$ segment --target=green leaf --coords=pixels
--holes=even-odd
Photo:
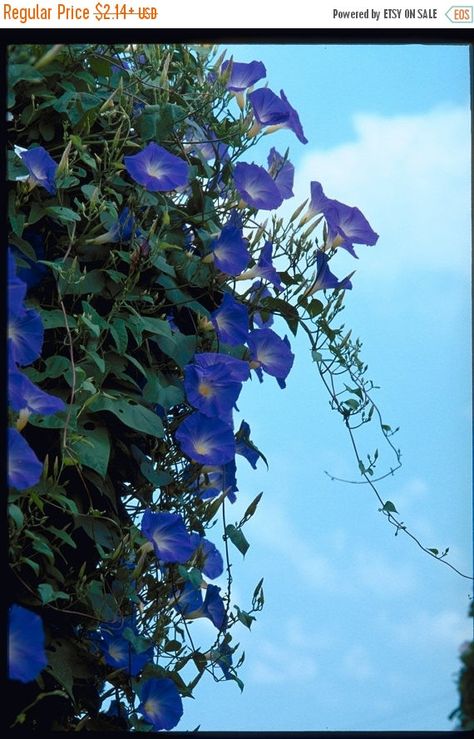
[[[250,545],[249,544],[240,528],[238,528],[235,526],[230,524],[225,527],[225,533],[234,545],[240,552],[244,557]]]
[[[87,584],[87,595],[95,614],[101,621],[113,622],[117,615],[117,605],[114,597],[104,592],[104,588],[101,582],[94,580]]]
[[[386,501],[383,506],[382,510],[391,513],[395,513],[399,514],[394,504],[390,501]]]
[[[184,402],[184,392],[182,386],[176,385],[172,383],[160,373],[149,377],[143,389],[143,396],[146,402],[161,405],[166,410],[174,406]]]
[[[8,82],[12,87],[21,82],[40,82],[44,79],[43,74],[27,63],[14,63],[8,65]]]
[[[138,119],[138,127],[141,138],[145,141],[153,140],[160,141],[169,136],[178,121],[183,121],[187,115],[186,111],[181,107],[177,105],[168,103],[163,105],[146,105]]]
[[[17,529],[22,529],[24,522],[24,516],[20,508],[16,504],[12,503],[8,507],[8,513],[14,522]]]
[[[124,424],[138,431],[161,438],[164,436],[164,429],[161,420],[156,413],[141,405],[136,401],[129,397],[124,396],[111,398],[101,394],[90,404],[89,408],[90,412],[108,411],[114,414]]]
[[[42,583],[38,585],[38,591],[43,604],[44,605],[48,603],[53,602],[59,599],[69,600],[69,595],[61,591],[55,591],[52,586],[48,583]]]
[[[55,220],[61,223],[73,222],[75,221],[77,222],[81,220],[81,216],[71,209],[63,206],[49,206],[44,209],[46,214]]]
[[[257,496],[248,507],[246,510],[243,518],[241,524],[249,520],[253,516],[260,501],[263,495],[263,492],[260,492]]]
[[[155,470],[153,463],[145,460],[140,464],[140,470],[143,475],[149,482],[158,487],[169,484],[173,479],[169,472],[165,470]]]
[[[185,335],[180,333],[176,333],[171,336],[163,336],[151,337],[155,341],[163,352],[163,353],[170,357],[183,369],[188,364],[196,352],[197,344],[196,336],[192,335]]]
[[[110,521],[104,520],[97,516],[79,514],[74,516],[75,528],[82,528],[91,539],[105,549],[111,550],[116,548],[120,540],[120,536],[116,528]]]
[[[105,477],[108,467],[110,452],[110,441],[109,434],[106,428],[98,423],[95,419],[89,417],[83,420],[82,425],[79,429],[79,433],[82,438],[73,439],[70,443],[72,453],[77,456],[79,462],[96,471],[101,477]]]
[[[67,532],[63,529],[59,529],[49,524],[48,527],[48,531],[65,543],[75,549],[78,547],[75,542]]]
[[[119,318],[115,318],[112,323],[109,329],[112,336],[116,345],[118,353],[122,354],[126,352],[128,344],[128,336],[124,319]]]
[[[43,308],[39,309],[44,328],[47,329],[64,328],[66,324],[62,310],[58,309],[47,310]],[[74,317],[67,315],[67,323],[70,329],[73,329],[77,327],[77,323]],[[66,358],[58,357],[60,359],[64,359]]]
[[[235,608],[237,612],[237,616],[240,622],[244,625],[249,629],[251,628],[252,622],[256,620],[255,617],[242,610],[237,606],[235,606]]]

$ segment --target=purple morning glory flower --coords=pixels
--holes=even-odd
[[[229,425],[217,418],[211,418],[199,412],[195,412],[185,418],[176,432],[175,436],[180,445],[182,450],[191,460],[202,464],[217,465],[223,465],[230,461],[235,456],[235,440],[232,429]]]
[[[8,328],[8,338],[11,340],[13,348],[13,356],[16,362],[22,366],[28,365],[35,361],[40,355],[43,344],[44,330],[40,315],[34,309],[26,309],[18,314],[9,313]]]
[[[192,554],[194,550],[190,537],[181,515],[165,512],[154,513],[148,508],[143,515],[141,526],[141,530],[145,537],[152,543],[156,557],[163,562],[172,563],[183,563],[187,561]]]
[[[366,218],[358,208],[348,206],[333,199],[329,205],[325,207],[324,213],[328,227],[328,240],[330,246],[340,246],[357,258],[353,246],[354,243],[358,244],[375,245],[378,239],[378,235],[372,229]]]
[[[274,180],[279,190],[281,195],[284,200],[293,197],[294,167],[290,162],[278,153],[274,147],[270,151],[268,158],[269,173]]]
[[[221,492],[225,492],[229,500],[233,503],[236,499],[235,492],[238,492],[236,477],[236,468],[235,459],[233,459],[224,465],[203,467],[195,485],[197,494],[204,500],[210,498],[216,497]]]
[[[263,63],[259,61],[253,61],[249,63],[232,62],[232,68],[229,79],[226,86],[228,90],[236,93],[241,92],[250,87],[266,76],[266,69]],[[223,62],[220,73],[224,73],[231,62],[228,60]]]
[[[47,660],[45,650],[45,635],[41,617],[37,614],[14,603],[9,610],[8,669],[10,679],[27,683],[36,679],[41,672],[47,665]]]
[[[36,484],[39,480],[42,474],[43,466],[35,454],[21,434],[16,429],[8,428],[8,482],[9,486],[22,490],[29,488]]]
[[[117,628],[112,624],[102,624],[100,630],[101,641],[99,642],[99,646],[103,654],[106,664],[117,669],[121,668],[126,670],[128,674],[134,677],[143,670],[146,664],[153,662],[153,646],[140,653],[135,651],[130,641],[122,634],[126,628],[131,629],[134,635],[138,635],[131,619],[124,619]]]
[[[207,539],[198,535],[200,534],[193,534],[192,537],[196,547],[196,551],[200,556],[203,562],[202,566],[200,568],[203,574],[212,579],[219,577],[223,573],[224,567],[223,560],[221,554],[213,543]]]
[[[323,191],[322,185],[319,182],[313,181],[310,184],[311,200],[307,210],[301,222],[303,224],[310,220],[313,216],[323,212],[333,201],[326,197]]]
[[[211,659],[222,669],[225,679],[231,679],[231,673],[230,669],[232,666],[232,655],[235,650],[231,649],[227,642],[224,642],[219,645],[217,650],[211,650],[210,655]]]
[[[48,271],[46,265],[40,263],[30,258],[21,252],[14,246],[12,248],[13,254],[20,257],[27,266],[23,267],[18,266],[17,270],[17,277],[25,283],[28,288],[36,286],[41,281]],[[41,235],[31,229],[27,229],[23,234],[22,238],[28,241],[33,248],[37,259],[40,260],[45,258],[45,253],[43,241]]]
[[[286,103],[268,88],[261,88],[248,94],[248,99],[250,100],[255,118],[260,126],[275,125],[285,122],[289,119],[290,112]]]
[[[91,240],[94,243],[113,243],[129,241],[133,233],[135,222],[134,216],[128,207],[124,207],[120,213],[117,220],[112,225],[108,231],[100,236]]]
[[[200,587],[196,587],[190,582],[185,582],[174,605],[177,611],[186,616],[194,615],[196,612],[200,611],[203,605],[203,600]]]
[[[169,191],[188,184],[189,166],[184,160],[172,154],[162,147],[151,141],[142,151],[134,155],[124,157],[125,168],[130,176],[149,191]]]
[[[235,166],[234,173],[234,180],[236,188],[243,201],[253,208],[261,210],[272,210],[279,207],[284,200],[275,182],[270,175],[264,168],[254,164],[240,162]]]
[[[317,254],[317,268],[316,277],[312,285],[304,294],[305,297],[309,297],[317,291],[319,290],[334,289],[352,289],[352,284],[350,281],[349,276],[340,281],[337,278],[329,269],[329,256],[320,249]]]
[[[249,328],[249,322],[248,311],[245,305],[234,299],[231,294],[226,292],[223,297],[221,304],[211,315],[210,318],[219,339],[221,341],[232,346],[236,346],[245,343]]]
[[[273,318],[270,312],[268,318],[264,320],[261,314],[257,308],[261,300],[272,296],[268,288],[263,284],[261,280],[258,280],[253,283],[249,291],[248,296],[254,307],[254,311],[252,314],[252,319],[258,328],[269,328],[273,323]]]
[[[282,125],[283,128],[287,128],[293,131],[301,143],[305,144],[309,143],[305,136],[303,130],[297,111],[292,107],[287,98],[283,90],[281,90],[280,93],[282,100],[286,104],[289,114],[288,120],[284,123]]]
[[[248,264],[250,257],[247,247],[247,243],[242,234],[241,230],[233,225],[228,223],[222,229],[219,237],[210,244],[210,249],[213,255],[215,264],[217,268],[228,275],[235,276],[239,274]]]
[[[252,443],[250,439],[250,428],[247,422],[243,421],[236,435],[236,453],[246,458],[254,470],[256,468],[258,459],[262,456],[261,454]]]
[[[171,679],[165,678],[160,679],[152,678],[143,682],[139,689],[139,693],[141,702],[137,709],[143,714],[146,721],[150,723],[155,731],[164,730],[168,731],[174,728],[179,722],[183,713],[183,709],[181,697],[175,684]]]
[[[23,304],[27,288],[27,284],[16,275],[16,263],[14,254],[11,248],[8,248],[7,275],[8,273],[8,311],[9,317],[17,317],[24,314],[24,306]]]
[[[259,258],[256,265],[255,265],[238,277],[239,280],[248,279],[259,277],[264,279],[273,284],[273,285],[277,292],[280,292],[284,289],[280,278],[272,262],[272,253],[273,247],[271,242],[266,242],[260,253]]]
[[[193,363],[186,366],[184,370],[184,385],[189,403],[208,416],[222,418],[228,422],[231,422],[231,411],[241,391],[242,384],[249,376],[249,368],[248,363],[230,356],[214,353],[203,353],[196,355]]]
[[[44,148],[40,146],[21,152],[20,157],[27,168],[31,179],[37,184],[45,188],[50,194],[54,195],[56,191],[55,177],[58,165]]]
[[[224,629],[227,621],[227,618],[223,601],[220,595],[220,588],[214,585],[209,584],[206,589],[206,594],[203,606],[203,615],[209,618],[215,627],[220,630]]]
[[[56,396],[50,395],[42,390],[30,381],[28,377],[20,372],[10,363],[8,378],[9,403],[14,410],[45,415],[51,415],[66,408],[64,402]]]
[[[252,360],[257,363],[264,371],[280,380],[285,380],[289,373],[293,364],[294,359],[294,355],[289,347],[288,343],[283,340],[271,329],[257,329],[249,333],[247,342]]]
[[[188,131],[187,136],[190,140],[190,149],[199,152],[205,160],[217,160],[224,161],[229,158],[228,151],[228,146],[218,139],[215,133],[211,130],[206,128],[202,128],[195,123]]]

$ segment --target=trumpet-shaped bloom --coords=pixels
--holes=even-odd
[[[301,143],[306,144],[308,143],[308,141],[304,134],[304,132],[297,111],[292,107],[287,98],[283,90],[281,90],[280,94],[283,101],[286,104],[289,115],[287,121],[282,124],[282,128],[287,128],[293,131]]]
[[[26,683],[33,681],[47,665],[47,660],[45,650],[45,636],[41,616],[15,604],[10,607],[9,616],[8,663],[9,678]]]
[[[252,106],[253,113],[258,123],[262,126],[279,124],[289,120],[290,111],[284,101],[268,88],[260,88],[248,94],[248,98]]]
[[[257,264],[252,267],[248,270],[240,275],[238,279],[249,279],[259,277],[266,280],[271,283],[279,293],[283,288],[282,281],[273,265],[272,258],[272,253],[273,247],[271,242],[266,242],[260,253]]]
[[[26,267],[18,266],[17,270],[17,277],[25,283],[28,288],[32,287],[38,284],[48,272],[47,266],[32,259],[21,252],[13,245],[12,250],[15,255],[19,256],[26,265]],[[29,242],[33,248],[37,259],[40,260],[45,258],[45,253],[43,239],[41,235],[32,229],[26,229],[21,237]]]
[[[34,309],[24,309],[17,314],[9,312],[8,325],[8,338],[11,340],[13,348],[13,356],[16,362],[22,366],[28,365],[35,361],[40,355],[43,344],[44,330],[40,315]]]
[[[229,158],[228,151],[228,146],[218,139],[215,133],[211,130],[206,128],[202,128],[196,124],[193,124],[187,133],[187,138],[191,140],[190,147],[191,149],[198,152],[205,160],[216,160],[224,161]]]
[[[138,709],[142,714],[147,722],[151,724],[156,731],[163,730],[171,731],[179,722],[183,713],[182,699],[174,682],[168,678],[156,679],[158,678],[152,678],[143,682],[139,689],[139,693],[141,702]]]
[[[272,210],[279,207],[283,201],[280,191],[272,177],[264,168],[254,164],[240,162],[235,166],[234,173],[234,180],[236,188],[243,201],[253,208],[260,210]]]
[[[345,249],[355,257],[357,257],[352,244],[358,244],[375,245],[378,239],[378,235],[373,230],[365,217],[359,209],[355,207],[351,207],[334,200],[325,209],[324,213],[328,227],[328,237],[329,245],[338,246]]]
[[[43,466],[23,436],[16,429],[8,428],[8,482],[9,486],[22,490],[29,488],[36,484],[41,477]]]
[[[293,364],[294,356],[287,341],[282,340],[272,329],[257,329],[249,333],[247,342],[252,360],[258,363],[261,368],[268,374],[275,377],[279,380],[285,380],[289,373]]]
[[[219,340],[232,346],[236,346],[245,343],[249,328],[249,322],[248,311],[245,305],[235,300],[230,293],[224,293],[221,305],[211,314],[210,318],[219,339]]]
[[[153,646],[143,652],[137,653],[128,639],[126,639],[123,633],[126,628],[130,629],[135,636],[138,636],[137,632],[131,619],[125,619],[116,626],[113,624],[102,624],[100,631],[101,640],[99,646],[103,654],[106,664],[118,669],[123,669],[134,678],[140,672],[141,672],[147,663],[153,662]]]
[[[212,542],[198,534],[192,534],[192,540],[196,547],[195,556],[198,555],[202,562],[200,569],[202,573],[211,579],[214,579],[218,577],[223,573],[224,567],[222,556],[216,547]]]
[[[229,222],[222,229],[219,237],[210,244],[210,249],[213,255],[215,264],[217,268],[228,275],[235,276],[239,274],[248,264],[250,257],[247,247],[247,243],[242,234],[241,230]]]
[[[283,199],[288,199],[293,197],[294,167],[290,162],[278,153],[274,147],[270,151],[268,158],[268,169],[269,173],[274,180],[278,188]]]
[[[304,216],[303,222],[310,220],[313,216],[324,212],[326,208],[330,206],[333,201],[325,196],[322,186],[319,182],[313,181],[310,184],[310,191],[311,195],[310,204],[307,211]]]
[[[161,512],[155,513],[148,509],[144,513],[142,520],[141,529],[143,534],[153,545],[154,551],[156,556],[160,561],[168,563],[185,563],[193,553],[194,549],[192,542],[181,515],[167,512]]]
[[[235,440],[232,429],[229,425],[217,418],[211,418],[196,411],[184,419],[175,434],[177,440],[182,450],[192,461],[208,465],[223,465],[232,460],[235,454]]]
[[[232,409],[240,393],[243,381],[249,378],[249,368],[248,363],[229,356],[216,353],[203,353],[195,356],[194,363],[186,366],[184,370],[184,385],[189,403],[208,416],[222,418],[230,420]]]
[[[172,154],[162,147],[151,141],[142,151],[134,155],[124,157],[125,168],[130,176],[149,191],[169,191],[188,184],[189,166],[184,160]]]
[[[204,467],[195,484],[196,493],[204,500],[210,498],[216,497],[221,492],[225,492],[229,500],[233,503],[236,499],[235,492],[238,492],[236,477],[236,468],[235,459],[233,459],[224,465],[216,466],[208,466]]]
[[[254,470],[256,469],[256,465],[259,458],[263,456],[253,444],[250,439],[250,428],[248,422],[242,421],[239,429],[236,435],[236,453],[246,458]]]
[[[56,396],[50,395],[39,388],[24,375],[13,366],[9,367],[8,384],[9,402],[12,408],[17,411],[25,411],[45,415],[51,415],[66,408],[64,402]]]
[[[58,165],[44,148],[40,146],[23,152],[19,155],[28,170],[30,177],[34,183],[44,187],[53,196],[56,192],[55,178],[58,167]]]
[[[15,318],[24,314],[24,307],[23,302],[26,294],[27,284],[16,275],[16,263],[13,251],[9,247],[8,252],[7,272],[8,274],[8,310],[9,318]]]
[[[329,270],[329,258],[327,254],[320,250],[317,254],[317,268],[316,277],[310,288],[305,293],[305,298],[310,296],[319,290],[334,289],[352,289],[352,284],[349,278],[347,277],[339,281],[335,275]]]
[[[203,615],[210,619],[213,624],[217,629],[222,630],[225,628],[227,622],[227,618],[223,601],[220,595],[220,587],[213,585],[208,585],[206,589],[206,594],[203,606]]]
[[[95,243],[113,243],[129,241],[133,233],[135,221],[134,216],[128,207],[124,207],[120,213],[117,220],[112,225],[110,229],[104,234],[92,240]]]
[[[249,63],[232,62],[232,66],[231,73],[226,85],[228,90],[237,93],[245,90],[266,76],[266,69],[263,63],[259,61],[253,61]],[[228,60],[223,62],[221,69],[221,73],[225,72],[231,62]]]

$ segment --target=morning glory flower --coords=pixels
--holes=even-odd
[[[172,154],[162,147],[151,141],[142,151],[134,155],[124,157],[125,168],[130,176],[139,184],[149,191],[169,191],[188,184],[189,166],[184,160]]]
[[[274,125],[282,123],[289,119],[290,112],[286,103],[268,88],[261,88],[248,94],[248,98],[251,103],[254,116],[260,126]]]
[[[42,474],[43,466],[23,436],[16,429],[8,428],[8,485],[19,490],[23,490],[31,487],[38,482]]]
[[[287,341],[282,340],[273,330],[268,329],[257,329],[249,333],[248,339],[247,343],[250,351],[251,359],[268,374],[280,380],[285,380],[289,373],[293,364],[294,358],[294,354],[292,353]]]
[[[13,356],[16,362],[22,366],[28,365],[35,361],[40,355],[43,344],[44,330],[40,315],[34,309],[26,309],[18,314],[9,314],[8,323],[8,338],[11,340],[13,348]]]
[[[254,164],[240,162],[235,166],[234,173],[234,180],[236,188],[243,201],[251,207],[260,210],[272,210],[279,207],[284,200],[276,184],[271,176],[264,168]]]
[[[268,158],[268,170],[279,190],[281,195],[284,200],[293,197],[294,167],[290,162],[278,153],[274,147],[270,151]]]
[[[192,554],[194,550],[191,539],[181,515],[167,512],[161,512],[155,513],[148,509],[144,512],[141,524],[141,530],[145,537],[152,543],[156,557],[161,561],[169,563],[183,563],[187,561]]]
[[[15,318],[24,314],[24,300],[26,295],[27,287],[26,283],[18,277],[16,275],[16,261],[12,249],[8,248],[8,255],[7,269],[8,279],[8,294],[7,298],[8,308],[8,314],[10,318]]]
[[[253,61],[249,63],[232,62],[232,67],[230,75],[226,85],[228,90],[236,93],[244,91],[266,76],[266,69],[263,63],[259,61]],[[221,69],[221,74],[225,72],[231,62],[228,60],[223,62]]]
[[[40,146],[21,152],[20,157],[28,170],[30,178],[34,183],[40,185],[46,189],[53,196],[56,192],[55,176],[58,168],[58,165],[44,148]]]
[[[261,280],[256,280],[249,289],[248,296],[252,303],[253,307],[252,320],[258,328],[265,328],[270,327],[273,323],[273,318],[271,313],[268,314],[268,318],[264,319],[258,309],[260,300],[267,298],[272,296],[269,289],[263,284]]]
[[[350,281],[349,276],[340,281],[337,278],[329,269],[329,256],[321,250],[318,250],[317,255],[317,267],[316,278],[308,290],[304,292],[304,297],[308,297],[310,296],[319,290],[334,289],[352,289],[352,284]]]
[[[202,609],[203,604],[203,600],[200,588],[195,586],[190,582],[185,582],[174,604],[175,609],[186,617],[190,616],[194,617],[194,614]]]
[[[174,728],[179,722],[183,713],[182,699],[174,682],[168,678],[156,679],[158,678],[152,678],[143,682],[139,688],[139,693],[141,702],[137,709],[143,714],[146,721],[150,723],[155,731],[164,730],[168,731]]]
[[[59,411],[64,410],[65,406],[64,402],[59,398],[53,395],[50,395],[39,388],[25,375],[16,369],[13,363],[10,362],[8,378],[8,384],[9,402],[12,408],[17,411],[25,411],[29,414],[34,413],[44,415],[51,415]]]
[[[297,111],[292,107],[287,98],[283,90],[281,90],[280,94],[283,101],[286,104],[289,114],[288,120],[281,125],[282,128],[287,128],[293,131],[301,143],[305,144],[309,143],[305,136],[303,130]]]
[[[272,254],[273,246],[271,242],[266,242],[260,253],[257,264],[238,276],[238,280],[251,279],[258,277],[265,279],[272,284],[277,292],[280,292],[284,289],[278,273],[273,265],[272,258]]]
[[[113,243],[129,241],[133,233],[135,222],[134,215],[127,206],[119,213],[118,218],[107,232],[93,239],[88,240],[88,243],[102,244],[103,243]]]
[[[191,535],[196,547],[195,556],[196,554],[202,559],[202,564],[199,568],[203,574],[211,579],[214,579],[218,577],[223,573],[224,567],[222,556],[214,544],[206,538],[198,536],[200,534],[193,534]]]
[[[197,409],[208,416],[222,418],[230,422],[232,408],[236,402],[242,388],[242,381],[249,378],[249,367],[247,362],[217,353],[203,353],[195,356],[194,362],[184,367],[184,385],[188,401],[192,405]]]
[[[28,288],[36,286],[41,281],[48,271],[47,266],[32,259],[21,252],[13,245],[11,249],[15,256],[19,256],[26,265],[25,267],[18,266],[16,270],[18,278],[24,282]],[[37,259],[40,260],[45,258],[45,253],[43,239],[40,234],[30,229],[26,229],[22,236],[22,238],[29,242],[33,248]]]
[[[206,594],[202,610],[204,615],[209,618],[215,627],[220,630],[224,629],[227,622],[227,618],[223,601],[220,595],[220,588],[214,585],[209,584],[206,589]]]
[[[186,134],[186,138],[189,143],[187,146],[191,151],[196,151],[206,160],[213,160],[217,159],[221,161],[225,161],[229,158],[228,151],[228,146],[221,141],[211,129],[201,127],[194,122],[190,123],[190,127]]]
[[[233,276],[237,276],[247,266],[250,259],[250,255],[247,248],[247,243],[242,234],[241,230],[229,222],[222,229],[218,238],[211,242],[210,247],[215,266],[224,273]]]
[[[106,664],[117,669],[124,669],[130,675],[134,677],[143,670],[146,664],[153,662],[153,646],[140,653],[136,652],[131,643],[123,634],[126,628],[131,629],[134,635],[138,635],[133,623],[132,619],[124,619],[119,625],[109,624],[102,624],[100,628],[101,641],[99,642],[99,646],[103,654]]]
[[[204,500],[210,498],[216,497],[220,492],[224,492],[230,501],[234,503],[236,499],[235,494],[238,490],[236,478],[236,468],[235,459],[233,459],[224,465],[216,466],[208,466],[202,467],[202,471],[195,483],[196,493]]]
[[[355,257],[357,257],[352,244],[358,244],[375,245],[378,239],[378,235],[373,230],[365,217],[359,209],[355,207],[351,207],[334,200],[325,208],[324,213],[328,228],[328,246],[340,247],[345,249]]]
[[[230,461],[235,456],[235,440],[232,429],[229,425],[217,418],[211,418],[199,412],[194,412],[183,420],[175,434],[177,440],[182,450],[191,460],[202,464],[217,465],[223,465]]]
[[[231,678],[231,673],[230,668],[232,668],[232,656],[235,649],[231,649],[227,642],[223,642],[222,644],[218,645],[218,649],[209,651],[209,658],[221,668],[226,680]]]
[[[257,461],[261,457],[265,460],[263,456],[256,448],[250,440],[250,428],[248,423],[243,420],[239,429],[236,435],[236,453],[246,458],[254,470],[256,469]]]
[[[310,184],[311,200],[307,210],[300,222],[300,226],[307,222],[316,215],[323,212],[333,201],[326,197],[323,191],[322,185],[319,182],[313,181]]]
[[[221,341],[232,346],[236,346],[245,343],[249,328],[249,322],[248,311],[245,305],[234,299],[231,294],[226,292],[223,297],[221,304],[216,310],[212,312],[210,318],[219,339]]]
[[[41,672],[47,665],[47,660],[45,650],[45,635],[41,617],[37,614],[14,603],[9,609],[8,670],[10,679],[27,683],[36,679]]]

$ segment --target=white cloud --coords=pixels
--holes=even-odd
[[[435,613],[420,610],[405,620],[392,624],[394,636],[402,644],[407,644],[413,647],[417,646],[430,649],[447,647],[455,652],[464,641],[472,638],[472,627],[468,618],[453,610],[445,609]]]
[[[445,273],[447,277],[454,274],[469,273],[470,239],[470,115],[469,109],[440,107],[424,114],[387,117],[371,114],[354,115],[355,140],[330,149],[310,152],[298,163],[294,205],[308,197],[310,180],[320,181],[327,196],[360,208],[380,237],[376,247],[360,246],[357,250],[361,262],[357,263],[349,257],[346,263],[359,268],[358,275],[381,275],[400,278],[404,271],[421,268]]]
[[[296,682],[307,682],[316,676],[318,671],[316,661],[310,652],[311,642],[298,646],[282,641],[277,644],[266,639],[260,639],[257,644],[249,668],[249,679],[253,682],[264,684],[277,684],[289,681]]]

